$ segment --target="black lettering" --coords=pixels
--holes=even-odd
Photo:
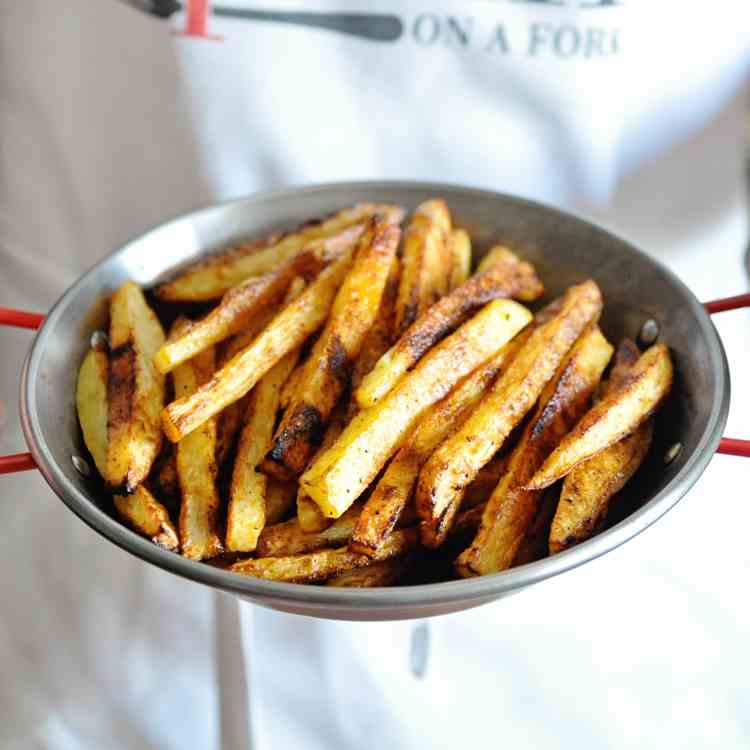
[[[503,25],[497,25],[491,38],[484,51],[493,52],[497,51],[505,55],[511,51],[507,40],[505,29]]]
[[[540,47],[546,45],[552,28],[549,24],[541,23],[532,23],[530,29],[529,51],[529,55],[534,56],[538,54]]]
[[[554,36],[554,48],[557,55],[563,57],[569,57],[573,55],[578,51],[580,44],[580,33],[574,26],[562,26],[556,32]]]
[[[461,21],[453,17],[447,17],[447,26],[445,38],[447,43],[451,45],[453,40],[457,41],[459,46],[466,47],[469,45],[470,35],[473,25],[473,18],[465,18]]]
[[[438,40],[441,30],[440,18],[434,14],[427,13],[418,15],[413,26],[413,36],[418,43],[425,45],[432,45]]]

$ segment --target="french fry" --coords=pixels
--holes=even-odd
[[[505,263],[509,257],[516,257],[514,253],[507,247],[501,245],[497,245],[490,248],[478,264],[476,271],[477,274],[484,273],[497,263]]]
[[[553,487],[542,492],[539,508],[514,557],[510,567],[515,567],[537,561],[547,556],[548,552],[548,542],[552,520],[555,514],[559,498],[559,492]]]
[[[197,429],[180,441],[176,448],[176,468],[182,498],[178,525],[183,556],[196,560],[211,558],[220,554],[223,550],[218,531],[219,498],[216,486],[217,465],[215,460],[216,446],[216,418],[209,418]],[[193,393],[212,378],[215,362],[215,349],[209,348],[172,371],[175,395],[181,398]],[[174,324],[170,332],[170,339],[176,338],[185,332],[192,323],[180,317]]]
[[[554,554],[584,541],[591,536],[606,518],[610,499],[623,488],[640,466],[649,450],[653,433],[653,420],[649,419],[631,434],[576,466],[565,478],[556,512],[550,528],[548,548],[550,554]],[[619,346],[614,366],[601,397],[619,387],[641,354],[634,343],[626,339]]]
[[[259,536],[256,552],[256,557],[268,557],[287,556],[305,553],[328,547],[340,547],[346,545],[349,541],[361,509],[361,505],[355,504],[348,509],[342,516],[323,530],[316,532],[306,532],[302,529],[298,519],[294,518],[285,522],[266,527]]]
[[[613,353],[613,349],[595,325],[583,333],[564,360],[542,394],[535,412],[512,453],[507,470],[488,502],[478,534],[470,547],[462,553],[457,562],[457,569],[462,576],[481,575],[506,569],[511,566],[539,511],[542,492],[524,490],[523,486],[588,407],[592,396]]]
[[[266,522],[267,477],[257,468],[272,439],[279,402],[281,387],[295,366],[299,353],[298,349],[284,356],[256,385],[249,395],[231,481],[226,536],[226,548],[233,552],[251,552],[255,550],[258,538]]]
[[[88,351],[80,368],[77,381],[76,398],[77,411],[84,442],[95,463],[97,469],[102,476],[106,476],[107,466],[107,431],[108,409],[107,394],[108,372],[108,356],[106,352],[92,348]]]
[[[592,280],[567,290],[559,313],[549,321],[537,327],[508,367],[495,383],[489,393],[456,433],[447,439],[437,448],[421,471],[416,494],[416,507],[422,521],[420,526],[422,543],[431,548],[441,544],[459,507],[464,489],[477,475],[479,471],[500,449],[508,435],[530,410],[583,330],[599,316],[602,305],[601,292]]]
[[[398,244],[400,233],[399,228],[376,216],[365,230],[357,247],[352,265],[337,294],[325,327],[309,357],[295,398],[286,410],[263,462],[263,472],[282,480],[291,479],[301,474],[315,449],[321,442],[325,426],[335,405],[348,383],[352,367],[360,351],[366,335],[376,318],[387,279]]]
[[[316,503],[304,491],[300,486],[297,495],[297,516],[301,530],[308,533],[319,532],[331,525],[332,520],[324,515]],[[334,444],[344,429],[346,418],[338,406],[333,418],[326,429],[322,443],[312,458],[311,463],[321,454]]]
[[[447,291],[449,270],[448,255],[448,237],[451,230],[451,217],[447,206],[442,199],[434,199],[426,202],[417,207],[405,232],[403,247],[403,264],[396,305],[394,326],[396,337],[406,330],[412,323]]]
[[[295,504],[297,490],[297,486],[296,482],[281,482],[270,477],[267,482],[266,499],[266,526],[271,526],[282,522],[290,513]]]
[[[251,344],[237,354],[204,385],[191,395],[175,400],[162,411],[162,422],[165,434],[173,442],[177,442],[230,404],[241,398],[283,357],[300,346],[326,319],[335,294],[351,264],[351,254],[347,254],[329,266],[294,300],[280,311]]]
[[[155,363],[160,372],[168,373],[178,365],[194,356],[201,351],[245,330],[260,315],[280,302],[293,280],[299,275],[317,271],[323,266],[314,252],[304,252],[291,258],[276,269],[262,276],[251,278],[226,292],[218,306],[214,308],[201,320],[194,324],[184,336],[164,344],[156,354]],[[356,240],[347,238],[346,247],[351,248]]]
[[[164,377],[155,367],[153,361],[154,354],[164,342],[164,333],[160,322],[147,303],[140,288],[132,282],[126,282],[113,295],[110,305],[110,351],[107,395],[108,401],[108,450],[106,470],[103,475],[110,487],[130,494],[147,477],[161,447],[162,437],[159,421],[159,414],[164,405],[165,393]]]
[[[412,556],[405,555],[378,562],[373,562],[368,565],[341,574],[328,580],[325,585],[336,587],[367,588],[390,586],[396,584],[411,568],[413,561]]]
[[[286,410],[291,402],[295,399],[298,387],[302,381],[306,360],[298,363],[296,367],[290,375],[283,387],[280,396],[280,408]]]
[[[300,484],[327,516],[338,517],[358,498],[403,441],[407,433],[425,410],[445,396],[462,378],[496,353],[532,319],[529,311],[517,303],[507,300],[495,300],[486,306],[456,331],[437,346],[377,405],[356,415],[333,446],[323,453],[301,477]]]
[[[177,550],[179,546],[179,541],[176,530],[164,505],[158,501],[144,485],[139,485],[133,494],[125,496],[117,495],[113,498],[115,507],[119,514],[135,531],[148,538],[156,544],[170,550]]]
[[[339,212],[322,222],[307,225],[295,233],[289,234],[276,241],[257,245],[246,253],[233,251],[210,258],[187,269],[176,278],[159,286],[155,292],[160,298],[170,301],[204,301],[219,298],[233,287],[251,277],[271,272],[286,260],[304,251],[307,245],[312,241],[333,236],[354,225],[362,223],[376,214],[384,214],[393,224],[399,224],[404,216],[403,209],[397,206],[363,203]]]
[[[506,473],[510,456],[506,453],[494,457],[490,462],[481,468],[472,483],[467,486],[464,492],[460,507],[461,511],[472,508],[487,501],[502,477]]]
[[[421,467],[439,443],[455,430],[462,420],[482,399],[503,367],[512,357],[519,347],[521,336],[517,336],[489,360],[464,378],[452,391],[439,402],[425,411],[412,433],[391,461],[370,497],[365,504],[354,531],[350,545],[351,551],[373,555],[394,527],[412,497],[415,484]]]
[[[351,552],[345,547],[334,549],[325,549],[301,555],[262,558],[243,560],[233,564],[230,569],[236,573],[271,580],[291,582],[313,582],[327,579],[370,564],[371,558]],[[417,534],[415,529],[404,529],[393,533],[379,551],[376,559],[380,561],[403,555],[415,548],[417,544]]]
[[[633,432],[651,416],[669,392],[673,378],[673,368],[668,348],[663,344],[656,344],[647,350],[638,360],[626,378],[591,409],[569,433],[528,483],[528,489],[543,489],[569,473],[574,467]]]
[[[352,418],[359,408],[354,395],[364,378],[373,368],[379,359],[390,347],[393,342],[395,315],[395,304],[398,291],[401,269],[401,262],[398,256],[394,256],[376,319],[367,333],[358,357],[354,365],[351,378],[351,396],[348,409],[348,418]]]
[[[463,229],[454,229],[450,236],[450,247],[452,259],[452,264],[449,285],[449,292],[460,286],[469,278],[471,272],[472,256],[471,240],[469,234]]]
[[[177,476],[176,461],[176,449],[174,445],[167,442],[162,454],[159,458],[149,478],[150,483],[154,486],[159,496],[168,498],[173,501],[178,501],[180,497],[179,481]]]
[[[543,294],[543,287],[532,267],[506,251],[505,257],[489,267],[485,272],[475,275],[426,311],[378,361],[374,368],[363,380],[356,393],[357,401],[361,408],[368,408],[380,401],[419,360],[427,351],[467,318],[472,312],[495,298],[518,297],[530,302]]]

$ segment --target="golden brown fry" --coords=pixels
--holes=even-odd
[[[179,532],[183,556],[198,560],[214,557],[223,551],[218,532],[218,520],[219,498],[216,486],[217,465],[215,460],[216,444],[216,418],[209,418],[196,430],[179,442],[176,449],[176,465],[182,500],[179,519]],[[184,397],[194,392],[212,377],[215,361],[214,349],[210,348],[175,369],[172,374],[175,396]],[[177,319],[170,332],[170,339],[179,336],[191,325],[186,319]]]
[[[508,300],[494,300],[434,349],[377,405],[356,415],[335,444],[318,458],[299,480],[301,485],[328,517],[338,517],[357,499],[397,449],[415,422],[426,409],[441,399],[466,375],[492,356],[530,322],[531,314],[519,304]]]
[[[327,579],[351,570],[368,565],[373,560],[365,555],[359,555],[351,552],[345,547],[335,549],[326,549],[296,556],[272,557],[243,560],[232,565],[230,570],[237,573],[271,580],[291,582],[312,582]],[[405,554],[416,547],[417,543],[416,529],[406,529],[392,533],[378,553],[377,560],[385,560]]]
[[[155,361],[157,368],[163,373],[169,372],[175,367],[201,351],[222,341],[232,335],[244,331],[260,315],[280,302],[294,278],[301,274],[312,273],[320,269],[322,264],[314,252],[304,252],[291,258],[276,269],[263,276],[249,279],[240,285],[229,290],[223,297],[220,303],[203,318],[192,326],[184,336],[164,344],[156,354]],[[353,240],[348,240],[347,247],[353,246]]]
[[[399,224],[404,216],[403,209],[397,206],[363,203],[341,211],[320,223],[309,224],[296,232],[264,245],[256,246],[251,252],[243,253],[231,252],[212,257],[189,268],[173,280],[158,287],[155,293],[163,299],[173,301],[204,301],[218,298],[230,289],[248,278],[272,271],[281,263],[303,251],[311,241],[331,237],[354,225],[362,223],[376,214],[385,214],[393,224]]]
[[[295,555],[310,552],[327,547],[340,547],[348,543],[360,512],[362,505],[354,504],[342,516],[324,529],[317,532],[307,532],[303,530],[297,518],[265,528],[259,537],[256,553],[257,557],[271,557]]]
[[[372,556],[395,526],[413,495],[413,490],[421,467],[439,443],[455,430],[465,416],[474,408],[489,389],[503,366],[507,364],[518,349],[522,336],[517,336],[486,363],[481,365],[455,386],[453,390],[439,402],[425,411],[411,435],[390,462],[374,491],[365,504],[350,543],[351,550]]]
[[[160,546],[170,550],[178,550],[179,542],[176,530],[165,507],[152,494],[144,485],[140,485],[133,494],[125,496],[119,495],[113,496],[114,504],[120,516],[136,531]]]
[[[80,368],[77,381],[76,406],[84,442],[100,474],[106,477],[108,445],[107,431],[108,411],[107,393],[108,373],[108,354],[104,351],[90,348]]]
[[[295,398],[286,410],[263,462],[263,472],[279,479],[291,479],[302,473],[316,446],[320,444],[325,426],[337,401],[348,384],[352,366],[360,351],[366,335],[376,318],[387,279],[398,244],[400,233],[399,228],[376,216],[362,235],[351,267],[338,292],[325,327],[310,355]]]
[[[390,586],[395,584],[412,568],[413,556],[405,555],[378,562],[372,562],[368,565],[341,574],[328,580],[325,585],[336,587],[367,588]]]
[[[296,482],[281,482],[270,477],[267,482],[266,499],[266,525],[269,526],[277,524],[285,520],[292,510],[295,504],[297,491],[297,486]]]
[[[496,456],[487,464],[481,468],[473,482],[466,487],[459,510],[463,511],[485,503],[489,498],[508,468],[509,454],[503,453],[502,455]]]
[[[565,478],[557,510],[551,525],[548,548],[551,555],[577,544],[590,537],[605,519],[611,498],[622,489],[640,466],[650,447],[653,431],[653,420],[650,419],[630,435],[575,467]],[[612,371],[602,390],[602,397],[619,386],[638,360],[640,353],[634,342],[626,339],[619,346]]]
[[[156,368],[153,362],[154,354],[164,342],[164,334],[161,324],[147,303],[140,288],[132,282],[126,282],[113,295],[110,305],[110,352],[107,396],[108,400],[108,450],[106,471],[103,476],[111,487],[130,493],[147,477],[160,449],[162,436],[159,420],[159,414],[164,405],[165,393],[164,377]]]
[[[447,262],[448,254],[448,237],[451,230],[451,217],[447,206],[443,200],[436,199],[425,202],[416,208],[404,236],[403,265],[396,305],[394,328],[396,337],[407,329],[412,323],[447,291],[450,266]]]
[[[509,297],[518,297],[528,301],[538,298],[543,292],[543,287],[532,267],[506,251],[506,256],[480,274],[474,275],[468,281],[428,309],[379,360],[372,371],[365,378],[355,394],[360,408],[369,408],[382,399],[419,360],[426,352],[477,309],[493,299]]]
[[[454,229],[450,236],[450,247],[452,259],[452,264],[449,285],[449,292],[460,286],[469,278],[471,272],[472,256],[471,240],[469,234],[463,229]]]
[[[497,381],[488,395],[464,423],[458,432],[444,441],[421,470],[416,495],[416,507],[422,520],[421,527],[422,543],[432,548],[441,544],[459,507],[464,489],[476,477],[478,472],[500,448],[509,434],[532,407],[570,349],[585,327],[598,318],[602,305],[601,292],[592,280],[567,290],[561,310],[556,316],[533,331],[524,346]]]
[[[351,264],[351,255],[347,254],[327,268],[294,300],[283,309],[249,346],[242,350],[217,372],[211,380],[190,396],[175,400],[162,411],[162,422],[164,431],[170,440],[177,442],[228,405],[241,398],[284,356],[297,348],[325,321],[337,290]]]
[[[149,478],[150,481],[157,491],[160,497],[164,497],[174,501],[179,500],[180,492],[176,466],[176,447],[170,443],[167,442],[163,449],[158,461]]]
[[[256,385],[249,395],[231,481],[226,534],[226,548],[233,552],[251,552],[255,550],[258,538],[266,522],[267,477],[256,468],[271,442],[278,408],[281,388],[296,364],[299,354],[299,348],[283,357]]]
[[[479,263],[476,270],[477,274],[483,273],[497,263],[503,263],[507,262],[508,258],[513,258],[517,256],[507,247],[500,245],[496,245],[489,249]]]
[[[586,410],[603,372],[612,356],[613,349],[595,325],[582,335],[565,358],[541,396],[536,410],[512,453],[507,471],[488,501],[480,529],[473,543],[458,559],[457,568],[462,576],[481,575],[510,567],[539,510],[541,492],[534,492],[523,489],[524,485],[568,431]]]
[[[302,381],[306,360],[298,363],[298,364],[291,374],[282,388],[280,396],[280,408],[286,410],[291,402],[295,399],[299,385]]]
[[[619,385],[611,391],[588,412],[565,438],[528,483],[528,489],[543,489],[570,472],[575,466],[620,440],[635,430],[653,414],[670,390],[673,377],[672,363],[668,348],[663,344],[656,344],[646,351]]]
[[[538,510],[515,555],[510,567],[515,567],[537,561],[547,556],[548,552],[547,548],[551,524],[558,504],[559,494],[556,488],[550,488],[542,493]]]

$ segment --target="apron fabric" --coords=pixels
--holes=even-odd
[[[744,179],[745,93],[750,54],[744,3],[711,4],[517,0],[482,2],[217,2],[203,22],[194,9],[160,21],[117,2],[29,0],[4,6],[0,26],[0,304],[43,311],[91,264],[155,223],[215,201],[286,185],[349,179],[407,178],[455,182],[520,194],[587,215],[664,261],[704,300],[746,291],[747,199]],[[513,748],[746,747],[750,740],[745,682],[750,606],[742,593],[750,561],[746,535],[750,520],[741,459],[718,456],[689,495],[657,525],[605,558],[501,602],[423,623],[333,623],[283,615],[247,605],[147,566],[99,537],[72,515],[35,472],[0,478],[0,589],[4,597],[0,617],[0,748],[274,748],[451,747],[490,741]],[[17,412],[18,376],[30,333],[0,329],[0,452],[23,450]],[[749,314],[737,311],[716,319],[730,357],[734,386],[728,432],[746,437]],[[272,17],[259,12],[377,14],[363,33],[390,35],[380,41]],[[419,669],[413,664],[417,645],[428,652]]]

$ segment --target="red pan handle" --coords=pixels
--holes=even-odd
[[[0,326],[16,327],[35,330],[40,327],[44,319],[43,315],[4,307],[0,307]],[[0,474],[13,473],[37,468],[31,453],[21,453],[12,455],[0,456]]]
[[[746,307],[750,307],[750,293],[730,297],[711,301],[704,303],[704,305],[709,314],[738,309]],[[743,440],[724,437],[721,440],[717,449],[717,453],[746,457],[750,457],[750,440]]]
[[[0,307],[0,326],[7,326],[31,329],[35,330],[40,327],[44,319],[43,315],[36,313]],[[0,474],[19,472],[37,468],[31,453],[20,453],[0,457]],[[746,307],[750,307],[750,293],[704,303],[705,307],[710,314]],[[717,449],[717,453],[746,457],[750,457],[750,440],[743,440],[723,437]]]

